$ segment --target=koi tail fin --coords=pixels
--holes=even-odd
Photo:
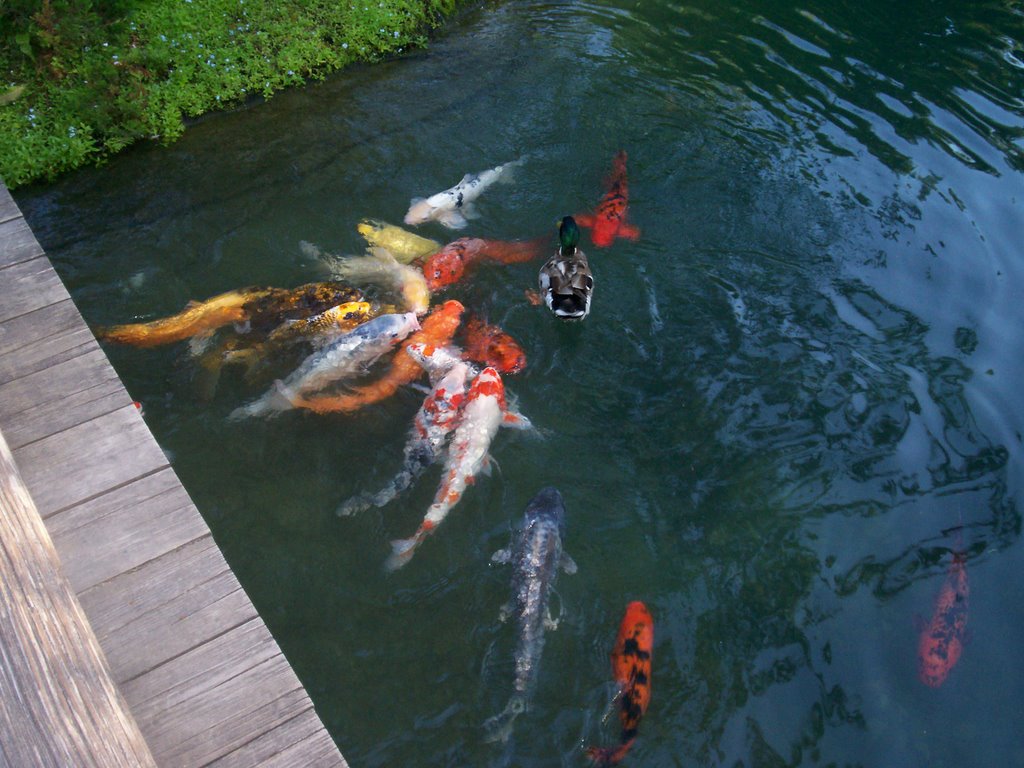
[[[229,419],[236,420],[251,417],[276,415],[281,412],[295,407],[292,394],[281,381],[277,380],[266,394],[250,404],[237,408],[229,414]]]
[[[385,562],[385,569],[390,572],[395,571],[407,564],[412,558],[416,550],[434,526],[425,520],[410,539],[391,540],[392,552]]]
[[[512,733],[514,722],[518,715],[526,710],[526,701],[521,695],[514,695],[501,713],[488,719],[484,724],[485,734],[485,740],[489,742],[507,742]]]
[[[611,766],[616,765],[622,761],[632,746],[635,739],[629,739],[629,740],[613,747],[590,747],[586,749],[586,754],[595,766]]]
[[[369,493],[364,492],[352,497],[340,504],[336,510],[336,515],[340,517],[352,516],[368,509],[374,505],[374,495]]]

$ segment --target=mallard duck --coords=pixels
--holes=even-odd
[[[559,227],[559,247],[555,254],[543,265],[539,273],[539,289],[545,303],[557,317],[570,320],[583,320],[589,312],[594,282],[586,255],[578,246],[581,231],[573,217],[567,216],[561,220]]]

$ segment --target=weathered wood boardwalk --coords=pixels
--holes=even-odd
[[[0,182],[0,430],[57,551],[63,571],[94,632],[116,683],[158,766],[343,766],[347,765],[315,713],[311,701],[219,551],[209,531],[82,318],[5,187]],[[17,701],[3,700],[0,707],[18,707]],[[53,764],[41,756],[38,765]]]

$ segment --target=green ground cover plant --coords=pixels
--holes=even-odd
[[[456,7],[453,0],[0,0],[0,177],[11,188],[35,181],[46,180],[86,163],[98,162],[141,138],[170,142],[181,135],[189,118],[323,76],[356,61],[372,61],[426,43],[426,34]]]

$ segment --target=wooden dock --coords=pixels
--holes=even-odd
[[[115,686],[158,766],[347,766],[321,722],[308,696],[225,561],[206,526],[5,187],[0,182],[0,433],[14,458],[13,478],[0,471],[0,490],[11,490],[21,478],[58,555],[58,576],[70,586],[98,643]],[[7,739],[26,737],[5,733],[5,724],[15,720],[22,702],[6,695],[0,703],[0,766],[62,765],[50,744],[11,745]],[[0,552],[24,553],[0,519]],[[3,518],[9,518],[5,493],[0,495]],[[0,646],[0,672],[10,650]],[[117,764],[146,764],[141,756]],[[49,687],[46,671],[32,670]],[[36,755],[30,764],[12,755]]]

